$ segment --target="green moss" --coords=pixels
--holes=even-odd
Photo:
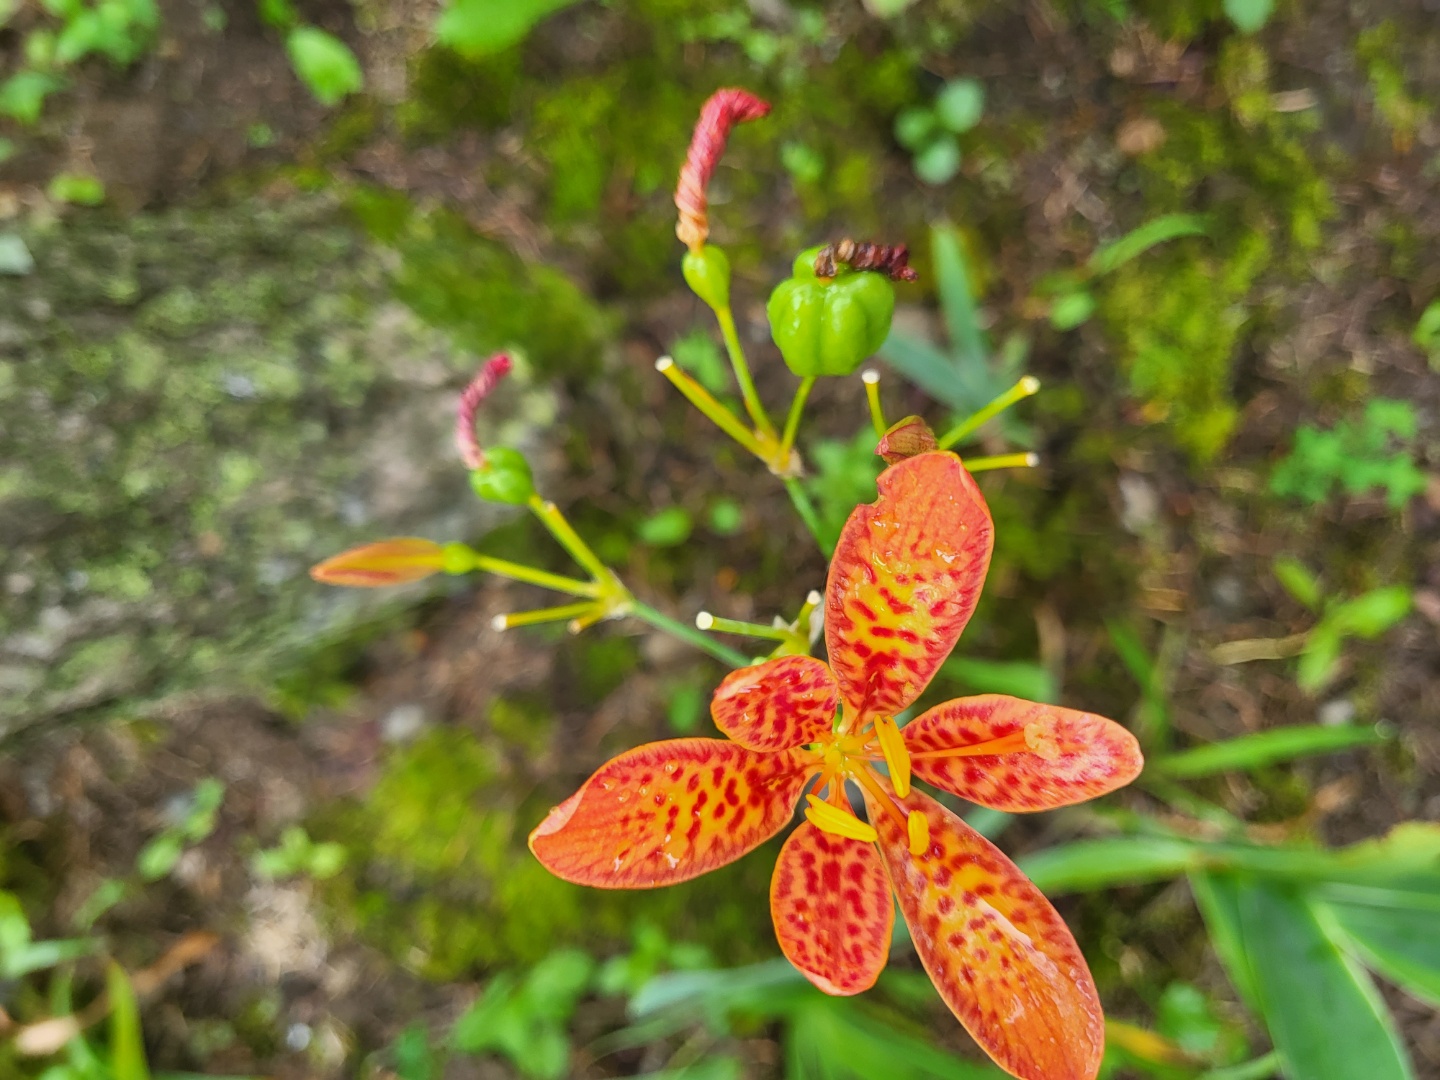
[[[1138,160],[1136,180],[1149,213],[1207,210],[1213,223],[1210,237],[1171,243],[1124,266],[1102,282],[1100,310],[1134,394],[1145,402],[1148,418],[1170,424],[1175,442],[1200,463],[1214,457],[1226,444],[1237,415],[1230,393],[1231,367],[1247,335],[1267,313],[1255,306],[1253,292],[1264,274],[1282,272],[1303,273],[1322,240],[1324,222],[1335,214],[1329,188],[1316,163],[1302,123],[1269,108],[1268,59],[1254,42],[1236,39],[1223,46],[1218,74],[1230,98],[1230,110],[1195,110],[1172,101],[1155,101],[1152,112],[1168,134],[1163,146]]]
[[[475,233],[459,216],[445,211],[417,212],[391,193],[362,189],[351,192],[350,206],[376,239],[393,247],[401,258],[391,277],[392,291],[425,321],[448,332],[460,347],[479,355],[517,345],[543,374],[584,373],[595,369],[602,344],[612,330],[612,319],[591,301],[567,276],[553,268],[525,263],[510,250]]]
[[[1363,67],[1374,98],[1375,106],[1391,130],[1394,143],[1400,150],[1408,150],[1421,126],[1428,121],[1434,109],[1431,104],[1411,94],[1407,86],[1406,72],[1402,56],[1402,30],[1394,20],[1387,20],[1363,32],[1356,39],[1356,55]]]
[[[586,890],[555,879],[527,851],[523,837],[549,810],[543,799],[517,799],[511,792],[531,785],[508,776],[499,750],[460,729],[435,730],[391,757],[380,780],[362,805],[336,804],[311,832],[345,842],[352,852],[363,853],[345,872],[321,886],[321,901],[339,930],[356,932],[430,978],[451,979],[485,968],[538,961],[560,940],[602,949],[628,941],[632,924],[646,914],[680,936],[710,944],[727,957],[748,958],[773,952],[763,899],[770,864],[760,855],[688,885],[652,892]],[[737,903],[736,897],[763,898],[756,904]]]

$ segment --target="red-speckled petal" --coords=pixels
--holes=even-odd
[[[807,821],[800,824],[785,843],[777,861],[771,885],[771,907],[777,938],[785,956],[819,989],[831,995],[853,995],[872,987],[887,962],[894,916],[891,887],[874,844],[828,834]]]
[[[825,739],[831,734],[838,700],[838,689],[826,663],[808,656],[785,656],[733,672],[723,680],[712,699],[711,712],[717,727],[737,743],[750,749],[768,752],[792,748]]]
[[[993,528],[989,511],[974,481],[954,453],[932,451],[900,461],[879,475],[877,502],[857,507],[846,523],[831,563],[826,599],[826,636],[830,662],[848,713],[894,715],[916,699],[956,643],[978,600],[993,546]]]
[[[903,728],[913,775],[969,801],[1000,810],[1016,812],[1047,810],[1099,797],[1133,781],[1144,765],[1136,737],[1117,723],[1092,714],[1000,695],[954,699],[928,711]],[[1023,747],[1007,753],[957,756],[926,756],[928,752],[956,749],[1008,738],[1017,739]]]
[[[650,888],[684,881],[732,862],[776,834],[790,819],[816,759],[802,750],[760,754],[723,740],[692,738],[647,744],[621,754],[601,767],[572,797],[553,809],[529,837],[530,849],[551,872],[570,882],[604,888]]]
[[[1103,1052],[1104,1019],[1090,972],[1066,925],[1043,895],[997,848],[928,796],[914,790],[897,804],[907,813],[915,809],[927,815],[930,845],[926,855],[910,855],[907,827],[866,793],[870,819],[879,832],[879,847],[918,955],[943,999],[978,1043],[1001,1067],[1023,1080],[1094,1080]]]

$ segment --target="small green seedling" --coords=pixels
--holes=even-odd
[[[568,1072],[571,1044],[566,1026],[581,997],[590,989],[596,967],[590,955],[577,950],[559,950],[549,955],[522,977],[506,972],[492,979],[483,995],[456,1022],[450,1037],[456,1050],[470,1055],[497,1053],[511,1061],[520,1073],[531,1080],[557,1080]]]
[[[1226,16],[1237,29],[1245,34],[1252,34],[1257,32],[1267,24],[1273,12],[1275,0],[1224,0],[1223,7]]]
[[[1422,313],[1411,338],[1426,354],[1432,371],[1440,371],[1440,299],[1436,299],[1429,304]]]
[[[1048,312],[1051,326],[1063,331],[1074,329],[1088,321],[1094,314],[1098,306],[1092,287],[1095,281],[1159,244],[1181,237],[1203,235],[1208,231],[1208,220],[1202,215],[1177,213],[1164,215],[1142,225],[1121,237],[1098,248],[1080,268],[1047,274],[1037,285],[1037,298]]]
[[[1349,638],[1376,639],[1402,620],[1411,611],[1413,591],[1403,586],[1380,587],[1345,600],[1325,599],[1317,578],[1298,560],[1282,555],[1274,564],[1274,572],[1283,587],[1298,601],[1320,615],[1319,622],[1304,636],[1297,673],[1297,682],[1306,692],[1315,693],[1327,686],[1336,676],[1344,644]]]
[[[224,784],[213,778],[207,778],[198,784],[175,822],[166,828],[143,848],[137,858],[136,869],[143,881],[154,881],[166,876],[174,869],[186,847],[201,842],[213,832],[217,822],[217,814],[224,795]]]
[[[258,0],[257,4],[260,16],[265,23],[285,34],[285,45],[293,70],[320,104],[333,106],[363,88],[363,74],[354,53],[340,39],[316,27],[303,23],[291,0]]]
[[[1416,466],[1410,448],[1419,430],[1415,408],[1405,400],[1378,398],[1370,400],[1359,420],[1343,420],[1327,431],[1306,424],[1297,431],[1293,449],[1276,467],[1270,478],[1270,490],[1277,496],[1294,499],[1314,505],[1328,500],[1336,487],[1353,496],[1383,489],[1391,509],[1399,509],[1428,486],[1428,476]]]
[[[984,89],[978,81],[971,79],[957,79],[945,84],[930,106],[910,106],[896,116],[894,131],[897,141],[912,154],[915,173],[925,183],[939,186],[954,178],[961,166],[962,154],[958,138],[978,125],[984,110]]]
[[[335,876],[344,866],[347,856],[346,850],[341,844],[330,842],[315,843],[303,827],[293,826],[284,830],[278,846],[258,852],[252,857],[251,868],[258,877],[272,879],[302,875],[321,880]]]

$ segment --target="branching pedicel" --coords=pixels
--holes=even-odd
[[[742,421],[665,356],[655,365],[699,410],[780,478],[823,552],[834,548],[822,613],[829,665],[810,656],[812,615],[823,598],[810,592],[793,621],[751,625],[700,613],[693,629],[643,604],[581,538],[555,504],[538,496],[526,458],[509,447],[482,448],[476,426],[478,409],[513,366],[507,354],[492,357],[460,397],[456,442],[479,498],[528,508],[589,577],[575,579],[483,554],[464,544],[403,537],[367,544],[326,560],[311,571],[321,583],[367,587],[410,582],[434,573],[488,572],[574,597],[570,604],[496,617],[497,629],[561,620],[575,633],[605,618],[638,617],[736,668],[713,695],[712,717],[729,740],[683,739],[644,745],[611,760],[533,831],[529,845],[543,864],[566,880],[604,888],[645,888],[683,881],[738,858],[783,829],[804,796],[806,819],[783,845],[772,882],[771,907],[782,952],[827,994],[853,994],[872,986],[887,959],[896,894],[920,959],[947,1004],[996,1063],[1023,1080],[1093,1080],[1103,1049],[1103,1019],[1092,979],[1069,931],[1045,898],[1000,851],[911,783],[917,779],[981,805],[1020,813],[1092,799],[1133,780],[1142,764],[1136,739],[1114,722],[1078,711],[996,695],[949,701],[901,728],[896,718],[916,700],[954,647],[977,602],[994,542],[990,513],[971,475],[983,469],[1036,464],[1030,453],[962,460],[950,451],[996,414],[1039,389],[1031,376],[938,438],[920,416],[886,424],[874,370],[862,374],[879,453],[887,463],[876,503],[857,507],[832,546],[798,480],[804,469],[794,443],[810,390],[819,376],[852,374],[888,334],[894,302],[891,280],[914,280],[905,248],[845,240],[801,253],[766,305],[772,334],[788,367],[802,379],[779,431],[757,395],[730,309],[730,262],[710,240],[707,188],[734,124],[768,115],[768,104],[740,89],[713,94],[703,110],[675,192],[685,280],[717,317],[749,421]],[[739,634],[776,642],[768,657],[756,662],[701,631]],[[864,799],[867,821],[853,811],[849,785]]]

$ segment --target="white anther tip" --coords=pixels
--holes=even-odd
[[[863,371],[861,375],[862,381],[867,384],[872,385],[877,384],[880,380],[880,374],[878,370],[871,368]]]
[[[710,612],[702,611],[695,616],[695,624],[698,629],[705,630],[709,630],[714,624],[714,617]]]
[[[658,358],[655,363],[655,370],[663,372],[674,366],[674,359],[667,354]]]
[[[508,626],[508,621],[507,616],[503,614],[493,616],[491,623],[492,629],[498,632],[506,630]]]
[[[1041,387],[1041,383],[1039,379],[1033,376],[1027,375],[1020,380],[1021,389],[1028,395],[1032,395],[1038,392]]]
[[[1039,454],[1032,452],[1026,454],[1025,459],[1025,465],[1028,467],[1035,467],[1039,465],[1041,459]]]
[[[585,625],[580,619],[572,619],[567,624],[567,632],[572,635],[578,635],[584,629]]]
[[[823,598],[820,592],[816,590],[812,590],[807,594],[806,603],[812,606],[817,606],[821,603]]]

